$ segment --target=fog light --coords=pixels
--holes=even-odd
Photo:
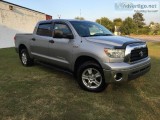
[[[114,77],[115,81],[121,81],[123,76],[122,73],[116,73]]]

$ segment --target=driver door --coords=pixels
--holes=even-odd
[[[69,69],[71,64],[72,54],[72,48],[73,48],[72,46],[73,40],[68,38],[55,38],[53,35],[53,39],[54,43],[50,43],[49,46],[49,52],[52,59],[52,63],[64,68]],[[53,27],[53,31],[56,30],[58,30],[64,34],[72,34],[72,32],[68,25],[66,23],[60,22],[55,22]]]

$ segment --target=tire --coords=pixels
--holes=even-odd
[[[22,65],[26,67],[31,66],[34,64],[34,60],[30,58],[29,54],[28,53],[27,49],[22,49],[20,52],[20,56],[19,54]]]
[[[89,62],[86,62],[81,65],[80,66],[77,72],[77,77],[79,86],[83,89],[87,91],[94,92],[100,92],[104,90],[106,86],[103,72],[102,68],[96,63],[92,61],[87,61]]]

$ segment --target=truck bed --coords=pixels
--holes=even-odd
[[[18,48],[19,46],[19,45],[23,44],[27,46],[25,47],[29,47],[30,40],[33,38],[33,34],[31,33],[24,33],[22,34],[16,34],[15,37],[16,38],[15,41],[15,47]]]

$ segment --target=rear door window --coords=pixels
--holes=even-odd
[[[44,36],[52,37],[52,24],[50,23],[46,23],[44,24],[40,24],[37,30],[37,35]]]

